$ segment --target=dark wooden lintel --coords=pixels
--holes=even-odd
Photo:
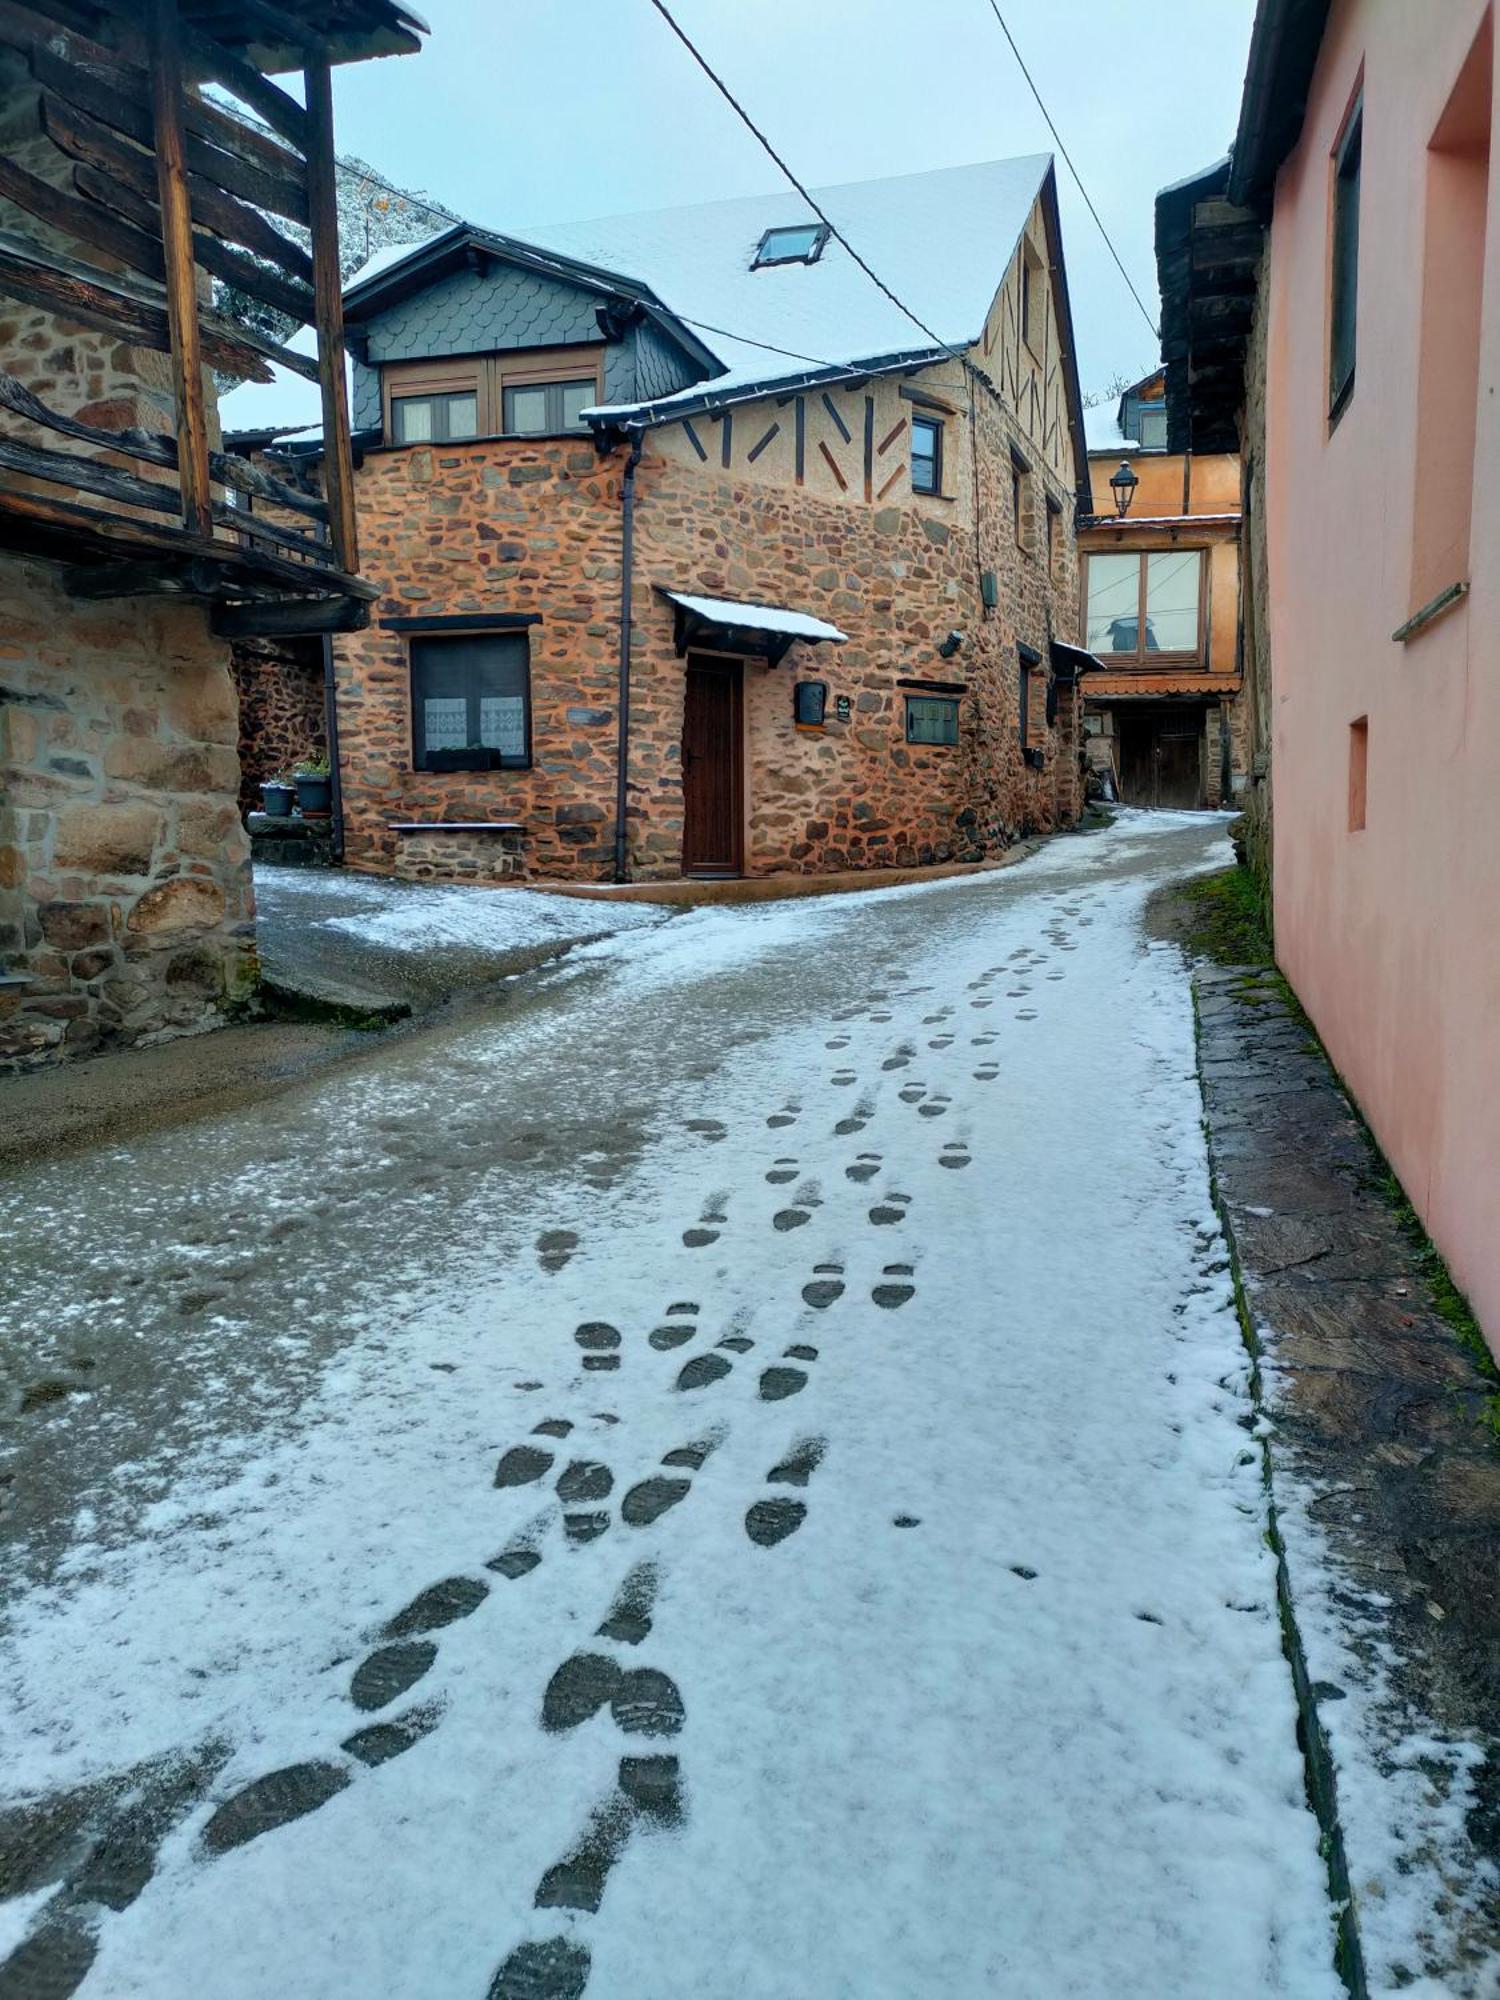
[[[365,629],[370,621],[370,606],[365,602],[343,596],[304,599],[288,599],[273,603],[215,603],[210,615],[211,629],[220,637],[273,637],[352,632]]]

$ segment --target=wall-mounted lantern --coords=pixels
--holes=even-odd
[[[961,632],[955,629],[949,632],[937,649],[941,658],[945,660],[952,659],[958,652],[963,642],[963,636]]]
[[[796,726],[803,728],[820,728],[824,727],[827,695],[827,684],[821,681],[801,681],[794,684],[794,719]]]
[[[1122,461],[1118,469],[1109,481],[1118,517],[1123,520],[1128,513],[1139,481],[1128,461]]]

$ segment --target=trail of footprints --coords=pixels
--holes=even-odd
[[[257,1777],[219,1805],[201,1832],[204,1851],[220,1854],[317,1809],[348,1786],[360,1767],[376,1767],[419,1743],[440,1721],[446,1703],[441,1695],[386,1715],[430,1673],[443,1629],[478,1612],[494,1588],[486,1577],[460,1573],[425,1588],[387,1621],[349,1679],[351,1710],[369,1717],[340,1742],[340,1756],[314,1759]],[[560,1512],[564,1549],[597,1541],[618,1521],[628,1531],[646,1530],[683,1503],[726,1430],[716,1425],[664,1454],[658,1466],[615,1498],[615,1473],[606,1460],[576,1447],[577,1420],[550,1416],[499,1456],[492,1483],[501,1490],[551,1486],[553,1499],[482,1566],[496,1581],[517,1582],[539,1566]],[[614,1649],[575,1652],[559,1665],[542,1693],[540,1727],[558,1735],[607,1717],[624,1738],[660,1743],[678,1735],[686,1712],[676,1683],[657,1666],[630,1664],[621,1650],[640,1646],[651,1633],[658,1578],[653,1561],[632,1563],[594,1637]],[[614,1788],[594,1807],[579,1837],[536,1885],[534,1907],[592,1914],[599,1909],[607,1877],[635,1833],[674,1826],[686,1811],[678,1758],[659,1748],[621,1754]],[[575,1936],[555,1935],[519,1943],[494,1975],[488,2000],[576,2000],[586,1986],[591,1953]],[[827,1448],[823,1437],[799,1438],[765,1474],[766,1490],[748,1506],[743,1525],[752,1545],[770,1550],[798,1531],[807,1517],[806,1489]],[[672,1381],[672,1393],[692,1398],[731,1377],[757,1344],[736,1321],[716,1342],[684,1359]],[[773,1405],[801,1394],[820,1355],[817,1346],[797,1339],[759,1366],[757,1401]],[[823,1203],[822,1190],[791,1155],[781,1155],[764,1174],[769,1186],[792,1190],[771,1226],[783,1234],[806,1227]],[[608,1321],[588,1320],[573,1332],[583,1373],[616,1373],[627,1360],[622,1332]],[[645,1338],[645,1347],[664,1356],[695,1342],[700,1330],[700,1303],[685,1298],[671,1303]],[[1014,978],[1006,997],[1023,999],[1044,956],[1024,950],[971,983],[971,1008],[988,1008],[995,979]],[[811,1312],[826,1313],[846,1295],[846,1266],[834,1257],[812,1265],[800,1296]],[[869,1296],[877,1308],[897,1311],[917,1293],[912,1262],[886,1263]],[[681,1241],[690,1251],[715,1243],[728,1218],[728,1192],[713,1192]],[[563,1270],[579,1246],[576,1231],[550,1228],[536,1237],[537,1264],[546,1273]],[[924,1120],[941,1118],[952,1108],[949,1095],[913,1079],[897,1095]],[[899,1228],[909,1219],[911,1196],[888,1186],[867,1210],[872,1227]],[[938,1029],[926,1046],[939,1055],[955,1045],[952,1006],[925,1015],[921,1025]],[[883,1156],[864,1150],[843,1168],[849,1182],[864,1187],[883,1176]],[[873,1117],[874,1099],[862,1093],[833,1129],[842,1138],[859,1134]],[[918,1054],[915,1040],[903,1039],[881,1062],[892,1075],[910,1069]],[[889,1022],[882,992],[835,1018]],[[938,1164],[955,1170],[971,1163],[970,1147],[961,1138],[942,1145]],[[796,1125],[803,1103],[791,1096],[765,1120],[773,1131]],[[709,1144],[727,1136],[719,1120],[687,1120],[687,1129]],[[982,1058],[972,1074],[983,1083],[1000,1075],[999,1062]],[[845,1066],[829,1077],[841,1089],[858,1084],[858,1071]],[[997,1037],[990,1029],[970,1037],[969,1047],[985,1051]],[[1047,935],[1060,950],[1074,948],[1057,921]],[[836,1054],[851,1046],[851,1035],[838,1032],[825,1045]],[[606,1428],[618,1420],[601,1410],[592,1421]]]

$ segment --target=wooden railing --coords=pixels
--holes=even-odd
[[[9,158],[0,161],[0,194],[46,227],[35,238],[0,230],[0,293],[170,358],[176,435],[103,428],[51,407],[9,373],[0,373],[0,410],[86,450],[56,450],[0,431],[0,536],[13,547],[35,546],[81,565],[69,586],[87,596],[176,589],[216,600],[220,630],[323,629],[363,622],[373,588],[359,579],[340,292],[329,59],[300,14],[248,0],[243,12],[302,56],[305,105],[191,22],[192,0],[23,0],[0,0],[0,47],[22,57],[50,179]],[[274,364],[320,383],[323,420],[323,492],[304,492],[241,459],[210,448],[210,369],[265,383]],[[316,356],[300,353],[216,312],[205,302],[203,273],[316,330]],[[221,488],[270,504],[281,518],[227,503]],[[253,123],[199,93],[205,82],[234,98]],[[310,250],[276,227],[276,217],[307,231]],[[167,479],[121,469],[119,456],[173,477]]]

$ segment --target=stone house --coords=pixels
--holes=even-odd
[[[1253,852],[1270,873],[1277,959],[1492,1344],[1500,1349],[1500,1247],[1493,1221],[1500,1176],[1500,843],[1493,837],[1494,745],[1500,725],[1500,486],[1499,301],[1488,250],[1500,237],[1489,155],[1496,116],[1492,8],[1475,0],[1425,10],[1358,0],[1259,0],[1233,156],[1157,199],[1169,437],[1173,450],[1241,449],[1246,558],[1245,655],[1253,734]]]
[[[977,858],[1076,815],[1081,799],[1076,512],[1090,505],[1052,162],[1037,157],[826,190],[816,199],[839,228],[833,235],[792,196],[759,197],[504,236],[464,225],[356,275],[345,294],[358,458],[355,487],[363,556],[381,595],[369,628],[334,640],[345,853],[353,866],[414,876],[616,879],[839,869]],[[275,422],[275,406],[245,394],[235,421]],[[878,271],[897,305],[857,266],[839,233]]]
[[[86,6],[35,0],[0,10],[0,627],[0,1069],[212,1027],[251,991],[256,975],[249,855],[238,812],[237,706],[229,655],[234,635],[312,632],[367,617],[371,590],[357,575],[332,182],[331,66],[349,60],[416,49],[420,32],[396,0],[288,0],[241,15],[210,0],[93,0]],[[269,381],[278,366],[321,384],[327,497],[298,492],[219,450],[213,379],[218,371]],[[311,323],[296,354],[214,309],[215,277]],[[254,493],[278,503],[287,524],[255,526],[230,502]],[[301,71],[301,103],[272,77]]]
[[[1088,681],[1084,716],[1089,766],[1124,803],[1148,807],[1215,807],[1231,803],[1245,789],[1247,752],[1240,699],[1239,584],[1240,475],[1237,453],[1168,451],[1164,374],[1160,369],[1124,390],[1114,409],[1089,412],[1086,433],[1092,487],[1103,512],[1080,524],[1084,642],[1102,666]]]

